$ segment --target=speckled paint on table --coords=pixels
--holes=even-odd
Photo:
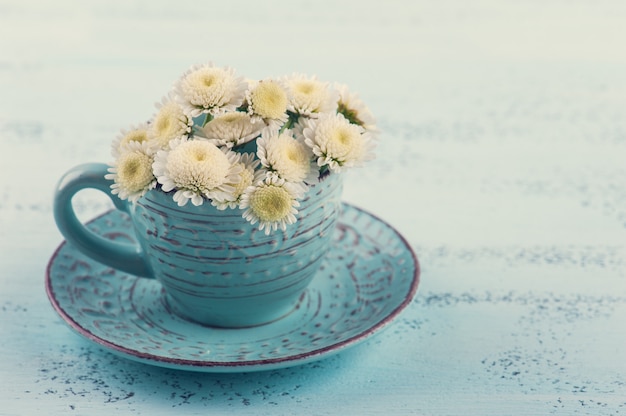
[[[626,55],[621,52],[626,34],[626,4],[619,0],[522,2],[505,0],[385,2],[316,2],[274,0],[203,5],[181,2],[26,2],[9,0],[0,5],[0,146],[0,253],[0,330],[3,358],[0,362],[0,414],[224,414],[314,414],[515,415],[520,414],[617,415],[626,413],[626,202]],[[50,306],[44,291],[45,266],[62,239],[51,218],[52,188],[68,167],[88,161],[108,162],[110,142],[120,129],[150,117],[173,80],[191,64],[208,60],[235,67],[241,74],[256,78],[299,72],[317,74],[321,79],[348,83],[372,107],[381,130],[377,159],[366,169],[353,172],[346,179],[344,199],[386,220],[405,236],[421,261],[422,277],[417,297],[387,330],[353,348],[323,360],[291,368],[244,374],[202,374],[159,368],[123,359],[92,345],[70,331]],[[111,205],[97,194],[87,194],[74,201],[85,221],[106,211]]]

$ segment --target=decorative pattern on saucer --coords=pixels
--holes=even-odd
[[[81,335],[115,353],[148,364],[180,369],[210,372],[254,371],[286,367],[319,359],[361,342],[385,327],[409,304],[416,291],[419,279],[419,265],[414,253],[400,234],[389,225],[372,215],[352,206],[344,204],[328,254],[318,274],[302,296],[296,308],[287,316],[272,323],[252,328],[224,329],[205,326],[182,319],[171,311],[160,284],[154,280],[137,278],[100,264],[82,255],[66,242],[61,245],[50,260],[46,278],[46,289],[53,307],[70,326]],[[111,239],[133,241],[131,226],[127,216],[119,211],[111,211],[88,223],[91,229]]]

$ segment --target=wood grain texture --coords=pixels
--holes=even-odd
[[[626,414],[626,62],[622,39],[626,38],[626,4],[620,0],[519,2],[511,0],[380,2],[239,1],[208,5],[190,1],[56,2],[4,0],[0,5],[0,289],[0,415],[49,414],[243,414],[480,415],[553,414],[609,415]],[[156,368],[117,358],[74,335],[56,316],[45,295],[43,283],[46,263],[62,239],[51,217],[52,190],[59,177],[72,166],[88,161],[109,162],[109,145],[120,129],[152,117],[154,106],[189,65],[211,60],[253,78],[303,72],[349,84],[371,107],[382,131],[376,160],[367,168],[349,173],[343,198],[385,219],[400,230],[414,248],[422,266],[422,282],[415,300],[394,325],[372,340],[328,359],[294,368],[254,374],[200,374]],[[83,219],[90,219],[110,207],[105,196],[87,192],[75,201]]]

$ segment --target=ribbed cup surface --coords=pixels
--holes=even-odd
[[[286,231],[278,230],[268,235],[242,218],[242,209],[219,211],[208,202],[198,207],[189,204],[181,208],[172,200],[172,196],[159,191],[150,191],[131,208],[131,216],[141,244],[150,261],[154,275],[162,284],[167,294],[169,305],[177,313],[189,319],[209,325],[228,327],[241,327],[257,325],[280,318],[294,308],[300,296],[313,277],[327,251],[341,204],[342,177],[336,174],[325,177],[318,185],[311,187],[300,207],[296,223],[288,226]]]

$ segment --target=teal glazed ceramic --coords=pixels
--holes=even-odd
[[[81,253],[74,244],[62,243],[50,259],[46,279],[46,291],[53,307],[66,323],[80,335],[109,351],[126,358],[147,364],[184,370],[207,372],[235,372],[277,369],[319,360],[361,343],[390,325],[411,302],[419,283],[419,263],[409,245],[395,229],[375,216],[344,203],[329,243],[330,248],[313,280],[303,292],[296,307],[283,318],[261,326],[233,329],[206,326],[181,317],[172,311],[162,285],[153,279],[143,279],[99,263]],[[135,241],[130,218],[116,209],[87,223],[88,229],[113,241]]]
[[[341,207],[342,175],[330,174],[310,188],[300,205],[296,223],[268,235],[243,219],[239,209],[221,211],[206,202],[200,206],[178,206],[171,195],[158,190],[150,191],[135,203],[126,203],[109,192],[110,181],[105,179],[107,164],[88,164],[74,168],[60,181],[55,197],[55,219],[59,228],[70,244],[87,256],[114,269],[134,275],[155,279],[160,282],[166,294],[166,301],[173,312],[187,319],[207,325],[230,328],[256,326],[277,320],[289,313],[302,301],[304,291],[319,269],[330,246],[330,242]],[[76,192],[86,188],[95,188],[107,193],[115,203],[117,209],[129,215],[134,230],[133,243],[121,242],[105,229],[106,237],[92,232],[77,220],[70,200]]]

